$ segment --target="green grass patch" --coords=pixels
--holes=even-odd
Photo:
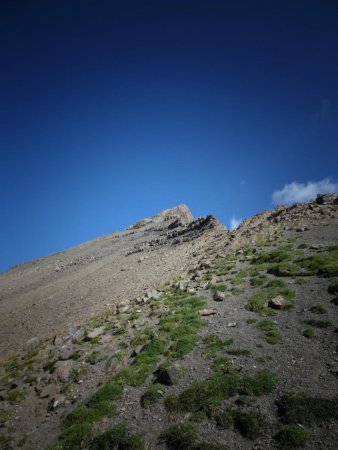
[[[338,276],[338,250],[335,249],[326,253],[322,253],[298,260],[297,261],[298,264],[309,272],[314,275],[319,275],[323,276],[330,277]]]
[[[328,292],[331,294],[338,294],[338,278],[335,278],[331,280],[329,285],[328,288]]]
[[[271,286],[265,287],[251,297],[245,306],[245,309],[249,311],[266,314],[270,314],[269,310],[266,306],[267,302],[272,299],[278,295],[284,296],[284,299],[288,301],[287,306],[289,307],[293,305],[292,301],[295,295],[295,291],[283,285],[278,286]]]
[[[160,439],[165,442],[166,446],[170,449],[174,450],[178,449],[182,449],[186,450],[188,449],[192,449],[198,437],[197,426],[193,423],[186,423],[175,425],[170,427],[160,434]]]
[[[274,437],[278,449],[283,450],[291,450],[301,448],[305,445],[308,440],[309,436],[308,432],[299,426],[297,425],[287,425],[282,427],[279,431]]]
[[[271,372],[266,369],[256,373],[254,377],[245,377],[242,381],[240,392],[246,395],[252,395],[257,396],[266,395],[270,393],[275,389],[276,385],[276,379],[275,375]]]
[[[251,260],[251,264],[273,263],[277,263],[288,260],[291,258],[290,249],[290,245],[285,245],[287,246],[282,246],[269,252],[262,252],[257,256]]]
[[[100,435],[95,437],[89,446],[89,450],[119,449],[122,450],[144,450],[143,442],[141,436],[137,435],[129,435],[127,430],[124,425],[118,425],[113,428]]]
[[[257,329],[263,333],[262,336],[265,341],[270,344],[273,345],[277,344],[282,338],[277,325],[274,321],[270,320],[261,320],[256,326]]]
[[[237,431],[246,438],[252,440],[256,439],[263,434],[265,427],[265,421],[264,417],[260,414],[253,412],[249,411],[249,412],[236,411],[234,415],[234,425]]]
[[[312,313],[319,314],[324,314],[328,312],[327,308],[323,305],[319,304],[311,307],[310,310]]]
[[[306,393],[300,392],[298,393],[287,393],[278,399],[277,402],[278,411],[282,421],[288,424],[295,424],[299,423],[305,425],[310,425],[314,423],[321,423],[333,420],[338,420],[338,396],[332,399],[328,399],[320,397],[312,397]]]
[[[163,395],[163,385],[156,383],[149,386],[146,392],[142,395],[141,400],[141,405],[143,408],[147,408],[151,405],[157,402]]]
[[[218,337],[214,335],[208,335],[203,339],[203,343],[205,344],[205,349],[204,353],[206,357],[211,358],[215,358],[218,352],[224,349],[224,347],[228,346],[233,344],[234,340],[231,338],[224,341],[222,340]]]
[[[329,321],[320,320],[312,319],[308,319],[304,321],[306,324],[316,328],[326,328],[332,325],[333,324]]]
[[[219,284],[211,285],[210,285],[209,289],[214,292],[218,291],[225,292],[226,290],[226,286],[224,284],[220,283]]]
[[[239,349],[233,349],[227,350],[227,354],[234,356],[250,356],[251,353],[250,350],[246,349],[242,349],[238,348]]]
[[[25,397],[25,393],[23,390],[17,389],[12,389],[14,390],[10,390],[7,395],[8,399],[11,403],[17,403],[22,401]]]
[[[250,283],[250,285],[254,287],[258,286],[262,286],[266,281],[267,279],[266,275],[262,274],[263,275],[258,275],[251,278]]]
[[[315,336],[315,332],[313,328],[307,328],[303,330],[302,335],[307,338],[313,338]]]
[[[246,323],[249,324],[253,324],[257,322],[257,319],[253,318],[250,318],[246,320]]]

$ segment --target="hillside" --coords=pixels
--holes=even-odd
[[[324,195],[309,203],[277,208],[245,220],[236,231],[229,232],[212,215],[194,220],[188,208],[182,205],[138,222],[122,232],[111,234],[66,251],[13,268],[0,276],[0,448],[7,449],[198,449],[338,449],[338,319],[338,201],[335,195]]]

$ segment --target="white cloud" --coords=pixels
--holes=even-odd
[[[305,202],[313,199],[319,194],[334,193],[338,193],[338,184],[334,182],[329,178],[325,178],[325,179],[315,182],[310,181],[305,184],[301,183],[293,182],[284,186],[283,189],[279,190],[273,192],[272,197],[273,202],[277,204],[289,204],[301,202]]]
[[[237,228],[242,221],[242,219],[238,219],[234,216],[233,215],[230,221],[230,230],[233,230]]]

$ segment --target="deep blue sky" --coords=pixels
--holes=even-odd
[[[333,184],[338,180],[338,4],[336,0],[271,1],[161,0],[116,1],[58,0],[29,1],[3,0],[0,7],[1,66],[0,137],[1,163],[0,269],[63,249],[115,230],[120,230],[139,219],[180,203],[187,203],[195,217],[212,213],[228,226],[232,216],[244,218],[273,206],[272,193],[287,184],[314,182],[330,177]]]

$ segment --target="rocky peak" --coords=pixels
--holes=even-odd
[[[182,225],[186,225],[193,221],[193,217],[189,209],[184,203],[175,207],[164,210],[161,212],[148,218],[140,220],[133,225],[126,229],[137,229],[147,225],[153,224],[157,224],[161,222],[168,221],[178,221]]]

